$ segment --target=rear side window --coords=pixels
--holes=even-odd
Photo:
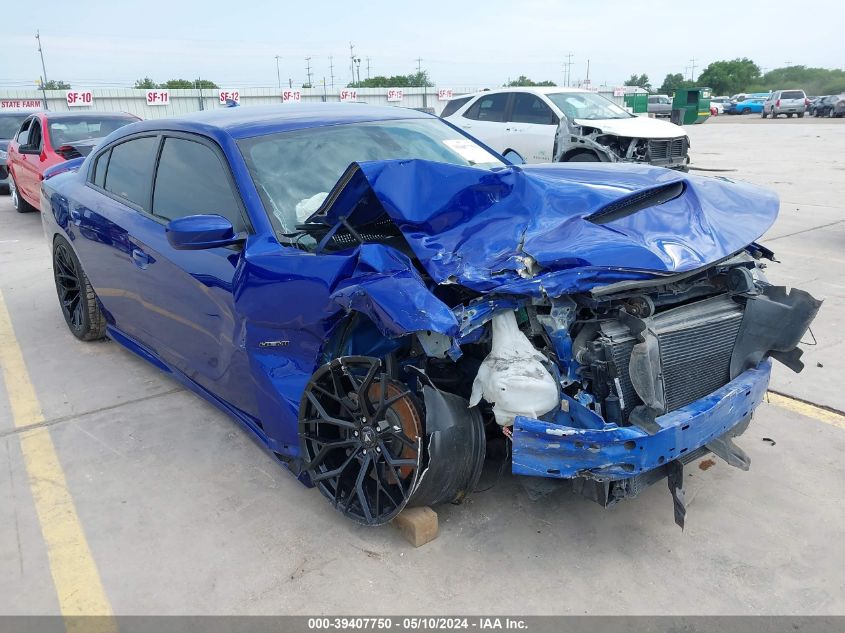
[[[204,144],[184,139],[166,138],[160,157],[153,194],[153,214],[168,220],[198,214],[218,214],[230,220],[237,232],[245,226],[236,197],[225,169],[216,152]]]
[[[453,114],[467,103],[472,97],[471,96],[451,100],[447,103],[440,115],[442,119]]]
[[[803,91],[798,91],[792,90],[794,91],[783,91],[780,98],[785,99],[804,99],[805,97]]]
[[[540,124],[557,124],[557,118],[549,107],[539,98],[533,94],[525,93],[515,93],[513,109],[510,117],[510,121],[519,123]]]
[[[475,120],[497,122],[504,122],[505,118],[505,112],[509,94],[507,93],[500,93],[483,96],[479,98],[469,109],[464,115],[464,117]]]
[[[105,184],[105,179],[108,162],[111,153],[111,149],[99,156],[96,160],[92,182],[97,186],[103,188]]]
[[[121,143],[112,148],[104,185],[106,190],[134,204],[144,208],[148,202],[158,141],[158,137],[143,137]]]

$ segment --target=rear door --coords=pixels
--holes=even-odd
[[[197,214],[218,214],[230,220],[238,233],[248,231],[249,225],[225,157],[217,146],[203,137],[174,133],[165,135],[158,158],[149,212],[139,218],[132,235],[137,250],[136,261],[139,268],[139,292],[145,307],[147,340],[158,356],[200,385],[253,417],[257,416],[253,388],[244,388],[245,376],[251,375],[242,345],[242,325],[234,309],[233,281],[243,251],[241,246],[212,248],[203,250],[177,250],[171,247],[166,236],[166,227],[169,220]]]
[[[505,150],[511,149],[520,154],[526,163],[543,163],[553,161],[552,153],[559,120],[552,110],[541,98],[534,94],[526,92],[514,92],[507,120],[505,145]]]
[[[457,119],[449,119],[454,123],[498,152],[502,153],[507,148],[508,132],[508,125],[506,118],[509,101],[512,93],[491,93],[480,97]]]
[[[138,277],[141,271],[135,259],[137,247],[131,236],[149,203],[154,166],[159,142],[158,134],[153,133],[143,136],[131,137],[100,152],[93,158],[86,187],[70,212],[69,232],[73,238],[73,245],[106,313],[109,324],[138,342],[145,343],[144,307],[138,292]]]

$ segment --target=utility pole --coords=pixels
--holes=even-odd
[[[46,84],[48,80],[46,70],[45,62],[41,44],[40,35],[40,31],[37,30],[36,35],[36,39],[38,43],[38,51],[40,56],[43,74],[43,80]]]
[[[357,56],[354,60],[356,66],[357,72],[357,87],[360,87],[361,80],[360,79],[360,72],[361,58]]]
[[[330,68],[330,86],[333,90],[334,88],[334,83],[333,62],[333,56],[329,56]]]
[[[589,88],[590,84],[589,74],[590,72],[590,59],[587,60],[586,73],[585,85]]]
[[[307,83],[310,89],[311,86],[311,78],[312,74],[310,65],[310,61],[311,57],[306,57],[305,59],[306,63]]]
[[[368,57],[366,57],[367,69],[367,78],[369,81],[370,77],[370,58]]]
[[[355,62],[354,50],[354,46],[351,41],[349,46],[350,50],[350,69],[352,77],[352,81],[353,87],[355,84],[355,70],[354,66]]]
[[[417,63],[417,67],[418,71],[417,75],[418,79],[418,83],[423,84],[423,106],[425,109],[427,106],[427,86],[424,85],[425,84],[424,80],[421,66],[422,58],[418,58],[415,60]]]
[[[695,58],[691,58],[690,61],[690,81],[694,81],[695,76],[696,60]]]
[[[565,84],[568,88],[570,85],[571,77],[571,73],[572,59],[573,55],[571,52],[566,56],[567,60],[564,65],[566,69],[565,72]]]
[[[281,87],[280,68],[279,63],[280,59],[280,55],[276,55],[275,58],[276,62],[277,74],[277,79],[279,92],[281,93]]]
[[[46,94],[46,85],[47,79],[46,68],[42,49],[41,44],[40,35],[40,31],[37,30],[36,35],[36,39],[38,42],[38,50],[40,57],[42,66],[43,76],[40,83],[41,85],[42,94],[44,105],[45,110],[48,110],[48,106]]]

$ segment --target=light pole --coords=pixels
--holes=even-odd
[[[277,76],[278,88],[281,95],[281,87],[280,68],[279,64],[280,56],[278,55],[275,56],[277,71]]]
[[[359,57],[354,59],[355,65],[356,65],[357,77],[357,87],[360,87],[360,70],[361,58]]]

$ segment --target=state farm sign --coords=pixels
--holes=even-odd
[[[93,104],[93,93],[89,90],[75,91],[71,90],[66,92],[66,102],[69,107],[90,106]]]
[[[43,101],[39,99],[0,99],[0,109],[43,109]]]

